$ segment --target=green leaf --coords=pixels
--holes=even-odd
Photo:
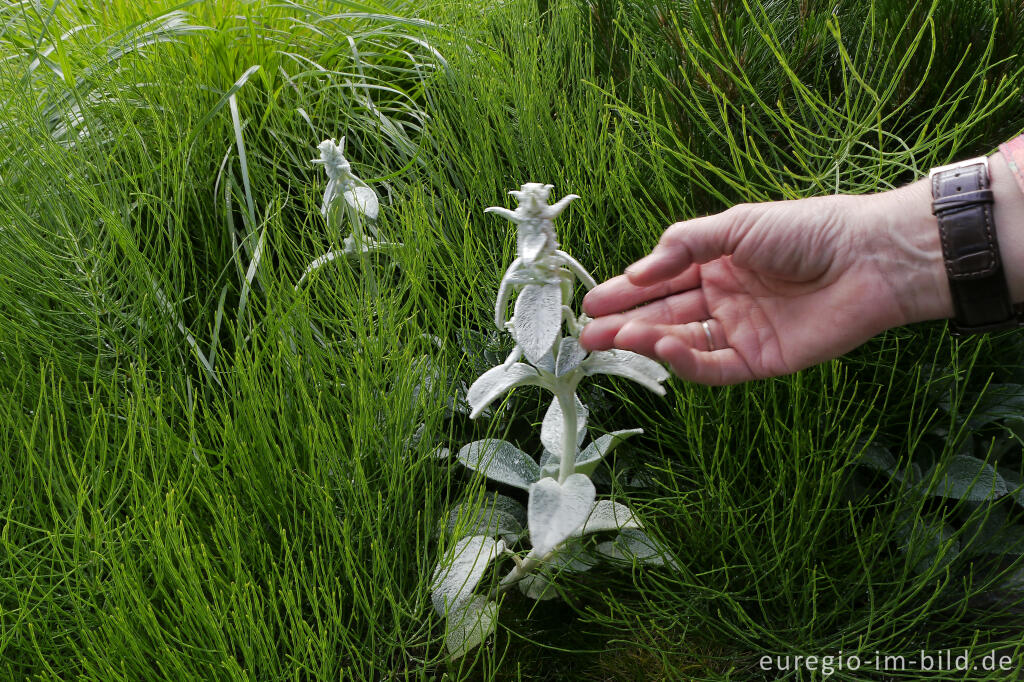
[[[858,461],[858,463],[873,470],[889,474],[891,475],[895,470],[897,466],[896,460],[888,450],[879,446],[874,445],[870,445],[865,448],[861,457]]]
[[[933,569],[940,570],[954,560],[960,553],[960,541],[954,538],[954,530],[946,523],[918,517],[908,513],[900,513],[895,518],[894,534],[898,542],[898,549],[914,562],[912,569],[914,573],[920,575]]]
[[[953,457],[945,468],[934,488],[930,491],[931,495],[964,500],[979,501],[998,498],[1006,494],[1008,490],[1005,482],[992,466],[973,456],[960,454]],[[930,482],[938,466],[935,466],[925,475],[924,480]]]
[[[1000,474],[1007,486],[1007,491],[1019,505],[1024,506],[1024,482],[1019,474],[1007,469],[1003,469]]]

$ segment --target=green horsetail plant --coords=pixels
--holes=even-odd
[[[577,196],[570,195],[549,206],[550,185],[528,183],[510,194],[520,202],[515,211],[495,206],[487,209],[515,223],[518,231],[517,256],[503,275],[497,296],[494,321],[500,331],[511,333],[515,346],[505,361],[482,374],[467,391],[471,419],[477,417],[493,402],[513,387],[536,385],[554,394],[542,424],[540,438],[544,448],[538,461],[509,442],[491,438],[473,442],[461,448],[456,457],[465,466],[498,483],[520,489],[529,495],[526,508],[510,497],[495,493],[489,504],[470,524],[471,532],[457,540],[453,549],[436,567],[432,584],[432,603],[439,614],[447,617],[446,647],[454,659],[481,643],[495,628],[499,596],[514,586],[532,600],[554,598],[553,579],[560,570],[572,573],[589,570],[602,558],[627,561],[638,560],[658,565],[673,561],[645,532],[627,505],[598,498],[590,476],[598,465],[624,438],[641,433],[641,429],[622,430],[603,435],[584,447],[588,410],[575,393],[583,378],[604,373],[628,378],[663,396],[662,382],[670,375],[660,364],[640,354],[619,350],[588,352],[578,344],[579,331],[589,318],[574,312],[572,303],[577,278],[587,289],[595,287],[594,279],[579,262],[558,247],[553,221]],[[514,564],[494,588],[483,594],[476,593],[490,564],[508,556]],[[590,536],[613,532],[615,538],[595,544]],[[530,547],[517,550],[516,545],[527,533]],[[512,296],[516,296],[512,318],[505,319]],[[466,514],[453,510],[450,525]]]

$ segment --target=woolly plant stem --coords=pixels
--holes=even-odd
[[[558,551],[563,545],[560,543],[558,546],[543,557],[536,557],[531,554],[520,560],[517,559],[517,563],[504,578],[502,578],[498,585],[491,589],[487,596],[488,600],[495,601],[500,595],[513,587],[543,564],[547,559]]]
[[[361,282],[364,288],[364,294],[371,296],[376,296],[378,292],[377,282],[375,273],[369,262],[369,255],[364,248],[366,241],[363,222],[364,218],[361,214],[346,203],[345,208],[353,227],[353,241],[358,251],[357,256]]]
[[[577,414],[573,390],[563,385],[556,395],[563,415],[563,441],[558,480],[561,485],[568,477],[574,473],[576,456],[577,438]]]

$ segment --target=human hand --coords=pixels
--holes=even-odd
[[[667,229],[653,252],[587,294],[582,307],[594,319],[584,327],[579,342],[590,351],[617,348],[634,351],[667,363],[679,377],[705,384],[722,385],[790,373],[847,352],[887,328],[918,321],[952,316],[952,305],[927,180],[900,189],[873,195],[839,195],[799,200],[738,205],[722,213],[675,224]],[[714,348],[709,348],[702,320],[707,320]]]

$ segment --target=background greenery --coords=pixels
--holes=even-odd
[[[450,408],[454,387],[487,368],[488,327],[497,283],[515,247],[507,225],[481,213],[525,181],[552,182],[557,194],[580,194],[559,225],[563,247],[603,279],[646,252],[668,223],[742,202],[886,189],[951,159],[987,152],[1022,128],[1023,13],[1016,2],[876,0],[866,3],[582,0],[142,3],[19,1],[0,4],[0,605],[0,678],[45,680],[254,679],[813,679],[808,672],[761,672],[761,655],[969,649],[976,659],[995,648],[1024,665],[1021,545],[1003,531],[1021,525],[1014,495],[939,495],[945,465],[970,453],[1009,476],[1021,470],[1024,345],[1016,332],[957,341],[939,323],[890,331],[841,359],[786,377],[716,390],[672,380],[664,400],[617,381],[598,384],[589,397],[592,424],[603,430],[641,426],[647,434],[617,452],[611,486],[682,561],[682,571],[599,569],[565,585],[565,600],[534,605],[517,596],[502,605],[500,631],[475,657],[449,665],[428,595],[438,519],[481,484],[431,453],[498,429],[525,435],[542,417],[540,395],[522,389],[495,418],[472,424]],[[354,265],[335,260],[294,288],[308,262],[342,241],[318,214],[325,178],[310,162],[321,139],[343,135],[355,170],[382,194],[381,230],[405,248],[374,259],[375,289]],[[925,674],[860,670],[834,679],[922,679]],[[1006,679],[1005,671],[933,674],[929,679]]]

